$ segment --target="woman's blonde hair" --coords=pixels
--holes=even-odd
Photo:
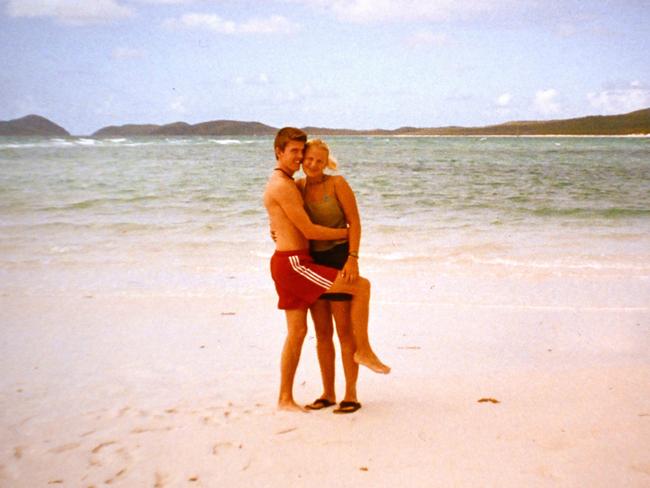
[[[308,149],[313,148],[322,149],[326,151],[328,156],[328,161],[325,167],[332,170],[336,170],[338,166],[338,162],[330,153],[329,147],[323,140],[319,139],[311,139],[306,142],[304,150],[305,154]]]

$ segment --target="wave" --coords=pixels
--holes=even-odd
[[[84,146],[92,146],[96,145],[101,142],[100,141],[93,139],[81,138],[74,141],[76,144]]]
[[[650,265],[628,263],[599,261],[571,262],[544,261],[519,260],[504,258],[477,258],[472,256],[467,258],[472,262],[478,264],[509,267],[516,268],[527,268],[557,270],[598,270],[635,271],[650,271]]]
[[[159,200],[158,196],[145,195],[147,196],[137,196],[120,198],[116,197],[94,198],[67,203],[63,203],[59,205],[46,206],[38,208],[38,210],[43,211],[77,210],[93,208],[108,205],[124,204],[128,205],[136,203]]]
[[[528,210],[532,215],[540,217],[572,217],[589,219],[590,218],[615,219],[623,218],[650,217],[650,209],[619,208],[615,207],[599,209],[579,208],[560,208],[544,207],[538,209]]]
[[[638,261],[632,261],[585,259],[578,256],[562,260],[538,260],[532,254],[529,258],[523,257],[518,259],[507,257],[481,257],[469,252],[453,250],[451,252],[425,255],[413,249],[412,253],[408,251],[381,253],[367,252],[363,254],[368,261],[391,262],[401,265],[412,263],[419,265],[428,262],[433,266],[484,266],[517,270],[542,270],[554,272],[602,271],[629,272],[635,272],[650,273],[650,264]]]
[[[210,139],[210,142],[221,145],[237,145],[242,144],[242,141],[235,139],[221,139],[223,140],[217,139]]]

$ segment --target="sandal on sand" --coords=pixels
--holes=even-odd
[[[322,398],[320,398],[316,400],[311,404],[306,405],[306,408],[312,410],[318,410],[329,407],[335,405],[335,402]]]
[[[355,412],[361,408],[361,404],[359,402],[347,401],[341,401],[339,408],[335,409],[332,413],[339,414],[346,414]]]

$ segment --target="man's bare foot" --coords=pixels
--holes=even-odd
[[[278,403],[278,410],[289,411],[308,413],[307,409],[299,405],[293,400],[285,400],[287,401],[280,400]]]
[[[387,374],[390,372],[391,368],[380,361],[377,356],[372,353],[368,354],[363,354],[357,351],[354,355],[354,361],[359,364],[367,367],[373,371],[377,373],[383,374]]]

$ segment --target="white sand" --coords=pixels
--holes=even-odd
[[[332,415],[331,409],[304,414],[275,411],[284,323],[269,282],[268,293],[239,296],[196,297],[83,295],[34,296],[6,293],[0,297],[0,487],[72,486],[177,487],[355,486],[650,487],[650,321],[648,281],[584,277],[569,280],[446,276],[415,294],[403,287],[413,276],[392,287],[385,276],[376,275],[370,330],[375,348],[394,371],[386,377],[363,370],[358,384],[363,409],[352,415]],[[313,331],[309,331],[296,381],[295,399],[306,404],[321,394]],[[490,397],[501,403],[477,402]]]

